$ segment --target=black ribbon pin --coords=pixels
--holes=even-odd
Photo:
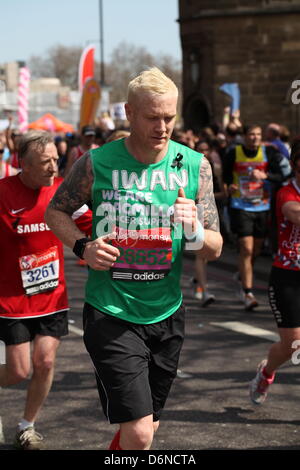
[[[175,159],[173,161],[171,165],[172,168],[176,168],[176,166],[179,170],[183,165],[183,163],[181,163],[182,158],[183,160],[183,155],[181,153],[177,153],[177,155]]]

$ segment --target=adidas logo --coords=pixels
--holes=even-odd
[[[151,272],[143,271],[145,272],[137,273],[115,272],[112,273],[112,278],[117,280],[134,281],[155,281],[163,279],[165,277],[165,273],[159,273]]]

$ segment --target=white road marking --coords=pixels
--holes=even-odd
[[[80,329],[74,326],[69,324],[69,331],[70,331],[80,336],[83,336],[84,333],[83,330]]]
[[[271,331],[260,328],[254,327],[245,323],[234,321],[231,322],[210,322],[211,325],[230,330],[239,333],[245,334],[251,336],[257,337],[268,340],[268,341],[275,342],[279,341],[279,335]]]
[[[4,444],[5,442],[5,440],[3,432],[3,429],[1,417],[0,415],[0,444]]]
[[[0,364],[5,364],[5,344],[4,342],[0,340]]]
[[[245,323],[232,321],[233,322],[210,322],[211,325],[219,327],[240,333],[261,338],[266,339],[273,342],[277,342],[279,340],[279,336],[275,333],[271,331],[260,328],[254,327]],[[82,337],[84,333],[81,329],[69,324],[69,330],[74,333]],[[203,327],[203,324],[199,324],[198,327]]]

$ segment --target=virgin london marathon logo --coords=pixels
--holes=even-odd
[[[22,270],[28,270],[33,268],[36,267],[37,263],[37,257],[34,255],[26,255],[28,256],[24,256],[21,260],[20,262]]]

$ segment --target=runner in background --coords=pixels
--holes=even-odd
[[[256,404],[262,404],[266,399],[269,387],[273,383],[277,369],[291,358],[293,354],[298,354],[296,350],[300,348],[300,253],[299,249],[300,243],[300,146],[298,141],[292,146],[291,155],[291,161],[294,177],[288,185],[280,189],[277,195],[276,212],[278,225],[278,251],[273,263],[269,281],[269,301],[278,329],[280,341],[272,345],[267,358],[258,365],[256,377],[250,382],[250,398]]]
[[[220,230],[222,235],[222,226],[225,227],[224,216],[223,211],[226,198],[226,194],[222,176],[222,168],[221,163],[214,161],[212,157],[213,147],[209,141],[201,141],[196,146],[196,150],[204,155],[208,160],[211,165],[215,200],[220,223]],[[207,275],[207,260],[203,258],[200,251],[195,257],[195,272],[196,276],[193,281],[196,285],[195,298],[201,301],[201,306],[206,307],[216,300],[215,295],[210,292],[208,288]],[[223,231],[224,234],[225,229]]]
[[[253,266],[256,258],[260,253],[262,245],[267,233],[272,198],[275,188],[288,178],[290,174],[290,162],[271,146],[262,146],[262,130],[260,126],[254,124],[245,128],[244,145],[237,145],[229,151],[224,162],[224,182],[227,186],[230,197],[230,216],[232,232],[238,236],[238,271],[237,276],[238,294],[247,311],[253,310],[258,304],[253,292]]]
[[[44,439],[35,429],[35,422],[52,385],[56,353],[60,342],[60,338],[68,333],[68,322],[67,318],[68,304],[64,271],[64,259],[62,242],[51,232],[44,219],[44,212],[51,198],[62,181],[62,178],[56,178],[58,157],[56,147],[50,134],[40,131],[34,131],[22,136],[19,146],[19,160],[22,171],[17,175],[0,180],[0,255],[2,268],[0,272],[0,339],[6,344],[6,364],[0,366],[0,386],[4,387],[16,384],[26,379],[32,367],[33,372],[28,384],[24,414],[18,425],[14,444],[17,449],[34,450],[42,448]],[[84,232],[88,233],[91,227],[91,214],[87,207],[79,213],[73,216]],[[31,356],[30,348],[31,342],[33,347]]]

